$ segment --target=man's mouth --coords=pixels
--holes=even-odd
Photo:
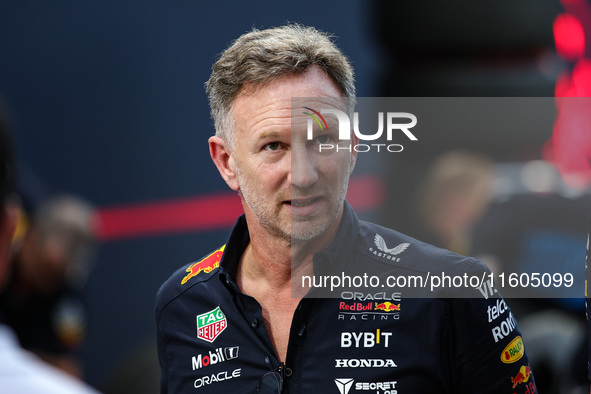
[[[288,200],[285,202],[289,205],[295,207],[304,207],[312,204],[320,200],[322,198],[320,197],[313,197],[311,198],[303,198]]]

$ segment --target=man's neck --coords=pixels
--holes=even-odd
[[[313,258],[314,254],[326,248],[335,237],[342,221],[343,211],[341,211],[330,227],[320,236],[312,240],[294,242],[284,237],[271,234],[254,218],[250,220],[247,213],[247,221],[249,229],[250,241],[241,258],[237,274],[238,285],[245,293],[249,293],[248,289],[253,287],[266,289],[272,291],[293,290],[292,294],[299,294],[304,295],[306,291],[298,291],[297,287],[301,282],[301,276],[306,275],[313,275]]]
[[[287,286],[289,286],[291,274],[291,255],[289,242],[276,239],[259,239],[256,234],[251,232],[250,242],[241,257],[237,277],[239,287],[244,290],[243,286],[253,282],[259,285],[263,284],[271,290],[278,291]]]
[[[270,339],[280,360],[285,362],[287,355],[290,331],[293,316],[300,301],[306,294],[309,289],[301,287],[301,279],[303,275],[313,275],[313,255],[327,246],[337,233],[342,217],[342,211],[330,227],[322,236],[309,242],[300,242],[294,243],[290,239],[272,234],[266,229],[253,217],[252,212],[247,212],[246,216],[250,238],[250,242],[242,254],[236,275],[237,283],[242,292],[255,298],[261,306],[263,319]]]

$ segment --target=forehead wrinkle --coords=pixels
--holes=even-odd
[[[252,118],[253,122],[250,126],[251,129],[264,128],[268,126],[264,123],[270,123],[270,126],[282,126],[290,124],[291,120],[291,107],[285,108],[278,108],[273,105],[276,103],[272,103],[265,106],[259,108],[264,110],[259,112]]]
[[[290,75],[282,76],[275,80],[260,85],[248,84],[244,86],[234,100],[235,108],[241,106],[241,113],[238,128],[254,137],[258,133],[275,128],[279,131],[285,131],[284,127],[290,127],[294,124],[306,124],[307,118],[303,115],[297,114],[292,120],[292,98],[304,97],[313,98],[311,103],[323,102],[327,99],[341,96],[340,91],[322,70],[313,67],[303,74]],[[328,86],[325,85],[328,80]]]

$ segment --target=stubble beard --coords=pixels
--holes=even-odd
[[[304,221],[299,224],[293,216],[291,219],[291,236],[292,244],[302,244],[316,239],[326,232],[330,225],[335,221],[337,216],[341,210],[345,199],[348,185],[348,176],[343,181],[337,193],[332,196],[329,203],[330,211],[326,219],[315,221]],[[311,190],[300,189],[298,194],[302,196],[316,195],[318,194]]]
[[[241,196],[244,202],[257,218],[261,226],[271,234],[288,242],[291,242],[290,229],[282,229],[278,219],[269,203],[265,202],[264,198],[258,195],[254,186],[243,174],[239,167],[236,170],[238,180],[240,187],[239,195]],[[292,225],[288,222],[288,226]]]
[[[309,242],[317,238],[323,234],[334,221],[342,208],[346,195],[348,187],[349,173],[345,174],[344,179],[337,193],[333,195],[332,200],[329,205],[332,211],[327,219],[319,221],[303,221],[299,224],[291,217],[288,223],[282,224],[280,220],[269,205],[264,199],[256,193],[255,188],[243,175],[239,168],[237,170],[237,175],[240,187],[239,193],[248,207],[255,215],[263,228],[273,235],[283,239],[291,245]],[[317,195],[312,189],[299,189],[297,194],[302,196]]]

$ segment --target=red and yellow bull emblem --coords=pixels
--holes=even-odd
[[[202,272],[209,273],[218,268],[225,248],[225,244],[221,248],[215,251],[203,259],[191,265],[186,269],[187,275],[182,279],[181,284],[185,284],[188,280],[196,276]]]
[[[528,382],[532,372],[530,367],[525,365],[522,365],[516,377],[511,377],[511,381],[513,384],[513,388],[514,388],[519,384],[525,383]]]
[[[382,303],[375,303],[375,310],[382,310],[386,312],[399,311],[400,311],[400,303],[398,304],[393,304],[390,302],[384,302]]]

